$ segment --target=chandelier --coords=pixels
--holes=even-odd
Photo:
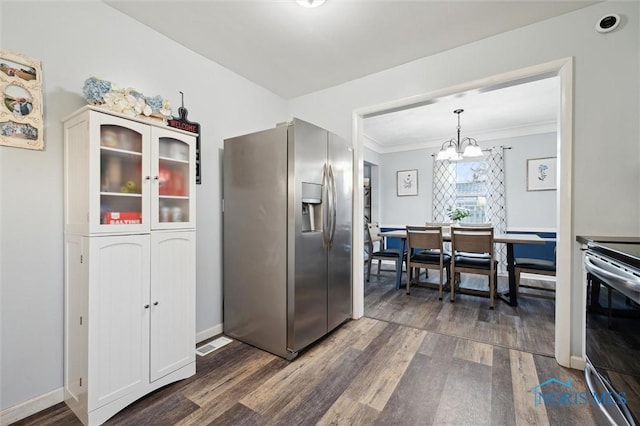
[[[475,139],[467,137],[461,140],[460,137],[461,130],[460,121],[460,114],[465,110],[461,109],[455,109],[454,113],[458,115],[457,139],[451,139],[443,143],[441,149],[435,158],[438,161],[446,160],[451,161],[458,161],[465,158],[479,157],[483,155],[481,149],[478,145]]]

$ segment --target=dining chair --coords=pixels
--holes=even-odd
[[[451,255],[444,252],[443,245],[442,226],[406,226],[408,246],[406,266],[407,264],[407,278],[406,293],[410,294],[411,285],[421,285],[430,287],[434,284],[419,281],[419,274],[420,268],[431,269],[438,269],[440,274],[438,287],[438,296],[441,301],[443,297],[444,276],[447,276],[447,282],[449,282],[449,270],[451,262]],[[418,269],[414,280],[414,270]]]
[[[518,296],[526,296],[552,300],[555,300],[555,285],[552,287],[545,287],[527,284],[521,284],[521,274],[524,273],[549,276],[555,276],[556,274],[555,249],[554,251],[554,260],[541,259],[537,258],[515,258],[515,272],[516,288]],[[520,288],[523,288],[535,290],[537,292],[520,292]],[[545,294],[539,292],[543,292],[554,293],[552,294]]]
[[[451,254],[450,247],[450,242],[444,241],[446,236],[450,235],[450,230],[454,223],[450,222],[426,222],[424,226],[431,227],[436,226],[442,228],[443,240],[443,249],[445,254]],[[428,276],[428,270],[425,270],[425,276]],[[449,282],[448,278],[446,282]]]
[[[369,223],[367,225],[369,233],[369,239],[367,243],[369,244],[369,259],[367,267],[367,283],[370,279],[371,267],[374,260],[378,260],[377,275],[379,276],[381,271],[390,271],[392,270],[381,269],[382,260],[390,260],[395,262],[396,266],[395,270],[396,274],[396,287],[398,290],[401,279],[403,260],[404,262],[404,254],[402,249],[386,248],[385,239],[381,234],[381,233],[378,223]],[[376,243],[380,244],[378,250],[375,250],[375,245]]]
[[[451,266],[451,302],[455,301],[455,292],[476,295],[487,296],[487,292],[463,287],[460,282],[460,273],[480,274],[488,277],[489,290],[488,294],[490,301],[490,309],[494,308],[497,279],[497,263],[494,257],[494,227],[459,227],[453,226],[451,230],[452,257]]]

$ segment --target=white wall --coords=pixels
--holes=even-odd
[[[221,323],[220,194],[220,152],[223,138],[263,129],[294,116],[313,122],[351,139],[352,110],[426,93],[572,55],[575,59],[574,84],[575,101],[574,120],[573,234],[640,234],[640,203],[639,88],[640,63],[638,2],[606,2],[560,17],[474,43],[287,102],[187,50],[99,2],[19,2],[1,1],[1,46],[43,60],[46,151],[40,152],[0,147],[1,311],[0,410],[62,386],[62,131],[60,119],[84,103],[80,96],[83,80],[92,75],[135,87],[147,94],[161,94],[179,106],[178,90],[184,91],[190,120],[202,123],[203,141],[203,184],[198,187],[198,258],[197,327],[200,332],[214,328]],[[618,30],[602,36],[593,30],[597,18],[611,12],[622,14],[624,21]],[[577,244],[573,251],[573,305],[581,304],[580,260]],[[572,352],[579,350],[582,312],[574,308]],[[614,140],[626,154],[608,162],[605,152]],[[627,215],[613,215],[612,211],[627,211]],[[26,20],[31,31],[22,31]]]
[[[352,133],[352,111],[427,94],[466,83],[568,57],[574,57],[573,91],[574,95],[573,128],[573,174],[571,191],[573,195],[572,235],[640,235],[640,128],[640,88],[640,59],[639,2],[608,1],[542,22],[482,40],[341,85],[292,100],[290,106],[291,113],[316,123],[348,138]],[[571,255],[573,281],[571,285],[571,354],[581,356],[584,301],[581,278],[581,255],[578,243],[573,243]],[[623,18],[620,27],[611,33],[599,34],[593,29],[597,20],[607,13],[618,13]],[[626,154],[612,158],[606,153],[613,143]],[[620,211],[628,212],[623,215],[612,213]]]
[[[373,169],[376,174],[372,182],[372,189],[374,216],[381,225],[390,227],[421,224],[432,220],[432,194],[433,156],[439,148],[430,148],[382,154],[364,146],[362,160],[379,167]],[[534,158],[555,157],[557,149],[557,133],[540,134],[488,140],[484,139],[479,142],[482,147],[506,146],[512,148],[505,151],[505,184],[507,207],[507,225],[509,229],[529,229],[543,231],[556,230],[556,191],[526,191],[526,160]],[[396,185],[396,171],[409,169],[418,169],[418,196],[397,196]]]
[[[556,157],[556,133],[541,134],[503,139],[483,140],[479,142],[482,147],[506,146],[511,148],[504,151],[505,165],[505,180],[507,225],[509,229],[526,229],[543,231],[556,230],[556,191],[526,191],[526,160],[533,158]],[[419,225],[433,220],[432,210],[433,178],[433,155],[440,148],[432,148],[393,153],[381,154],[379,159],[381,183],[379,188],[380,192],[381,226],[391,226]],[[408,169],[418,169],[418,196],[406,196],[398,197],[396,191],[396,171]]]
[[[525,136],[493,142],[494,145],[500,145],[512,147],[504,152],[507,225],[509,229],[521,230],[526,229],[534,229],[542,231],[555,231],[557,225],[556,220],[557,205],[556,200],[557,194],[556,190],[536,191],[527,191],[527,159],[557,157],[557,133],[547,133],[537,135]]]
[[[222,324],[220,171],[222,142],[224,138],[264,129],[288,119],[284,100],[171,41],[100,2],[25,2],[1,1],[1,48],[17,51],[42,61],[45,120],[45,151],[37,151],[0,147],[1,257],[1,321],[0,410],[59,388],[63,385],[63,191],[62,118],[86,103],[82,97],[82,88],[86,77],[95,76],[138,89],[146,95],[162,95],[172,102],[174,114],[180,105],[179,91],[183,91],[190,120],[201,123],[202,132],[202,185],[197,185],[197,333],[220,332]],[[26,23],[30,31],[23,31]]]
[[[380,166],[380,200],[381,216],[380,222],[382,226],[392,226],[421,225],[430,220],[432,211],[432,150],[423,149],[401,152],[382,154]],[[418,169],[418,196],[398,196],[396,187],[397,171]]]

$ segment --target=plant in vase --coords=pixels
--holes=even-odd
[[[456,207],[455,209],[449,209],[447,212],[447,216],[455,223],[459,223],[459,221],[471,215],[471,213],[468,209],[460,207]]]

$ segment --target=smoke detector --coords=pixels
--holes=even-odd
[[[608,14],[599,19],[595,27],[596,31],[600,33],[606,33],[612,31],[617,28],[620,22],[620,16],[616,14]]]

